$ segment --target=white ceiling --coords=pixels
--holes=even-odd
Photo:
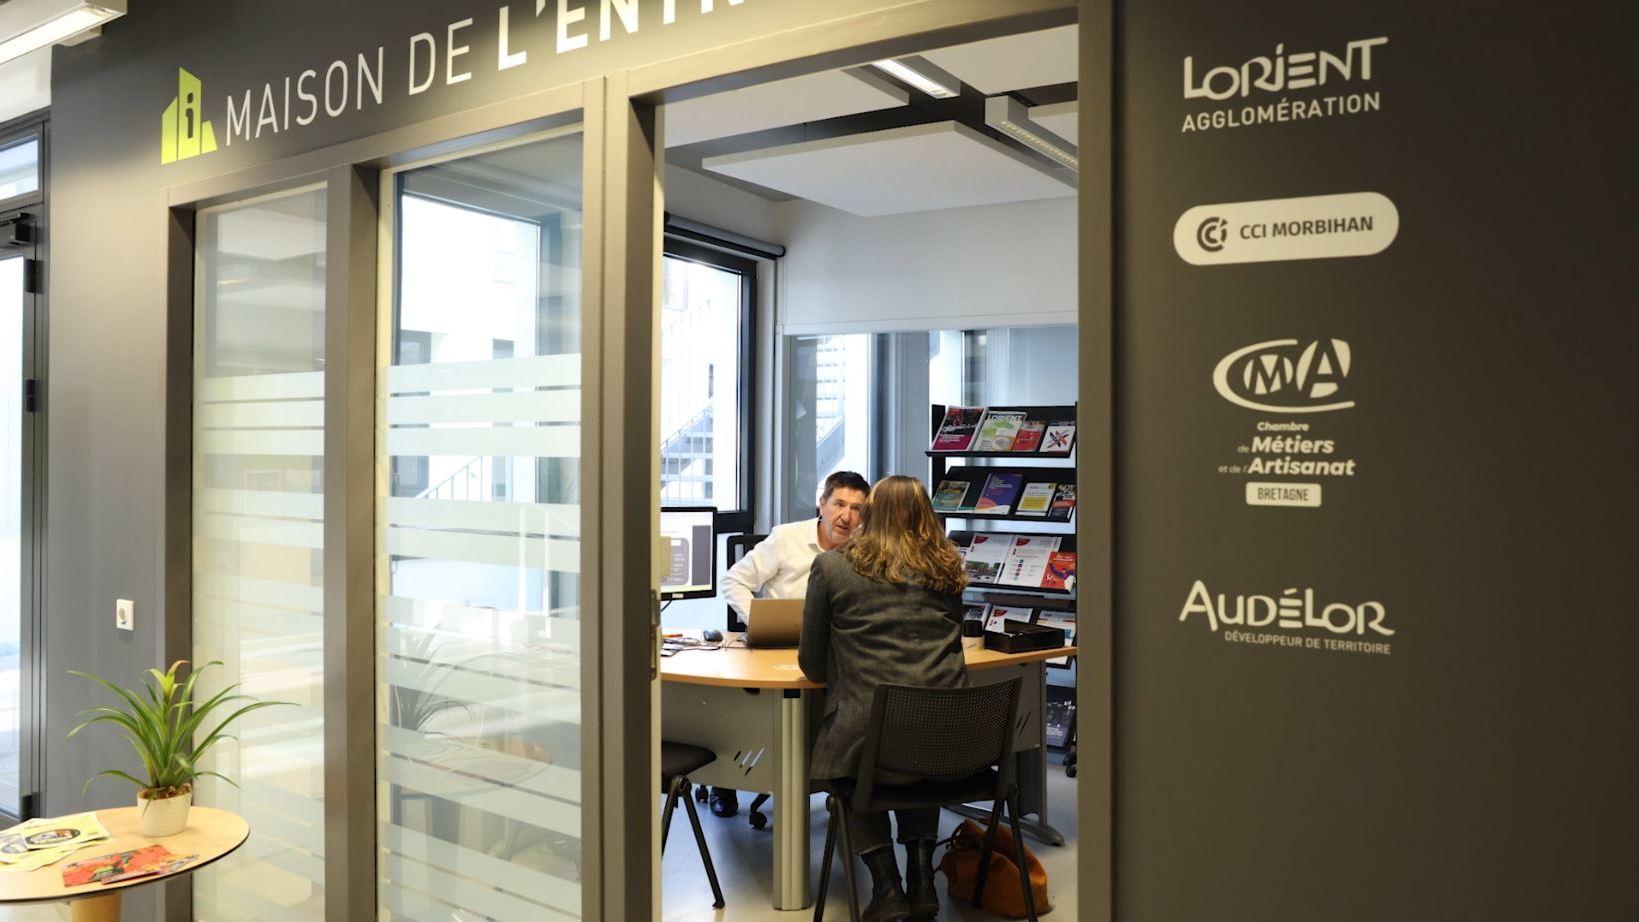
[[[909,92],[883,79],[848,71],[828,71],[763,84],[665,105],[665,144],[669,148],[751,132],[907,105]]]
[[[859,215],[872,216],[1071,196],[1076,193],[1067,176],[957,122],[942,122],[839,137],[704,159],[705,169]]]
[[[1013,35],[925,52],[922,56],[988,96],[1016,90],[1077,82],[1077,26],[1070,25],[1042,31]]]
[[[1078,144],[1078,101],[1073,100],[1049,105],[1032,107],[1027,110],[1029,119],[1064,140],[1072,144]]]

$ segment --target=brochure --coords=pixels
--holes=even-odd
[[[1005,452],[1011,450],[1015,436],[1027,416],[1023,410],[997,410],[993,409],[986,412],[979,426],[977,438],[973,441],[972,452]]]
[[[1025,485],[1018,502],[1017,514],[1024,516],[1047,516],[1054,493],[1054,484],[1045,482],[1036,482]]]
[[[998,606],[992,606],[986,624],[986,632],[1005,633],[1005,621],[1011,620],[1028,622],[1032,620],[1035,611],[1029,608]]]
[[[1046,427],[1040,451],[1044,453],[1067,454],[1072,450],[1076,425],[1072,422],[1052,422]]]
[[[1064,646],[1073,646],[1076,626],[1075,615],[1070,613],[1041,609],[1037,619],[1037,625],[1060,628],[1064,631]],[[1068,666],[1070,657],[1065,655],[1047,659],[1046,664],[1056,666]]]
[[[966,603],[964,606],[964,620],[975,620],[984,621],[987,619],[991,606],[986,603]]]
[[[965,556],[964,569],[970,582],[992,584],[996,583],[1009,548],[1011,535],[975,534]]]
[[[1023,474],[1011,472],[998,472],[990,475],[974,508],[976,514],[1006,515],[1011,512],[1023,482]]]
[[[1049,564],[1049,556],[1059,549],[1061,538],[1057,536],[1015,536],[1003,565],[1002,573],[998,580],[999,584],[1036,588],[1041,586]]]
[[[1045,573],[1040,584],[1040,588],[1058,590],[1073,591],[1075,585],[1076,563],[1076,554],[1072,551],[1055,551],[1049,555]]]
[[[932,498],[932,505],[936,511],[966,511],[973,507],[964,501],[974,485],[970,480],[948,479],[940,482]]]
[[[106,854],[68,864],[62,870],[64,887],[82,886],[91,883],[109,883],[141,877],[172,873],[197,859],[197,854],[178,855],[158,844],[138,849]]]
[[[1039,420],[1026,420],[1020,426],[1013,443],[1011,451],[1018,452],[1035,452],[1042,443],[1046,425],[1045,421]]]
[[[949,406],[946,411],[945,415],[931,445],[931,450],[959,452],[968,450],[972,444],[978,425],[984,414],[984,408]]]
[[[0,867],[9,870],[31,870],[51,865],[84,847],[111,837],[93,811],[65,816],[33,819],[0,832]]]
[[[1060,483],[1055,486],[1051,503],[1047,513],[1049,519],[1057,521],[1070,521],[1076,505],[1076,485],[1072,483]]]

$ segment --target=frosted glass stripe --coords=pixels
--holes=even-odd
[[[539,536],[575,537],[579,535],[580,507],[568,505],[533,504],[395,497],[386,501],[386,521],[393,526],[441,529],[456,529]]]
[[[324,395],[323,372],[297,372],[289,373],[196,378],[194,399],[196,404],[232,401],[322,399]]]
[[[577,425],[551,425],[549,426],[449,428],[394,428],[387,431],[387,453],[392,456],[509,457],[576,458],[580,456],[581,427]]]
[[[318,586],[201,571],[195,575],[195,589],[201,596],[230,601],[253,599],[266,605],[317,613],[323,609],[323,589]]]
[[[578,913],[581,895],[578,884],[534,870],[401,827],[389,826],[384,829],[384,848],[392,855],[442,868],[458,868],[477,879],[490,882],[520,896],[534,901],[549,909],[555,908]]]
[[[581,811],[578,806],[538,795],[515,787],[495,785],[484,779],[440,769],[397,756],[387,760],[388,779],[392,782],[438,798],[534,826],[578,837],[581,829]]]
[[[527,640],[531,642],[553,641],[578,649],[581,624],[578,620],[554,617],[543,617],[540,612],[468,607],[452,601],[411,599],[394,596],[378,600],[378,611],[386,611],[386,620],[378,620],[378,624],[426,628],[437,632],[517,640],[517,629],[521,627],[537,628],[541,633]]]
[[[196,517],[195,537],[233,542],[243,545],[257,544],[318,549],[323,548],[323,526],[317,523],[267,519],[257,517],[204,514]]]
[[[473,775],[501,785],[512,786],[569,803],[579,801],[581,780],[579,771],[506,753],[451,737],[442,736],[430,741],[417,731],[391,726],[385,727],[389,754],[429,763],[438,769]]]
[[[237,428],[323,428],[324,405],[322,400],[302,400],[300,401],[230,402],[201,405],[196,411],[196,427],[207,430]]]
[[[393,555],[436,560],[460,561],[524,567],[571,573],[580,571],[579,541],[433,531],[420,529],[389,528],[387,536],[387,552]]]
[[[530,422],[579,422],[581,418],[581,392],[579,388],[558,390],[434,396],[397,396],[388,400],[388,425],[457,423],[470,422],[501,423]]]
[[[195,433],[195,450],[198,455],[264,455],[310,457],[321,457],[323,453],[323,432],[308,430],[216,430]]]
[[[390,366],[387,370],[386,390],[391,396],[413,392],[469,391],[477,389],[551,387],[580,388],[582,380],[582,363],[580,354],[556,354],[465,362],[449,362]]]
[[[245,888],[235,888],[230,897],[219,898],[202,889],[195,899],[198,910],[196,914],[202,922],[236,922],[241,919],[250,922],[311,922],[312,916],[305,910],[276,905]],[[223,882],[234,881],[235,870],[223,874]]]
[[[290,492],[208,488],[195,491],[196,512],[209,513],[229,513],[284,518],[298,518],[323,521],[323,494]]]
[[[386,663],[386,680],[390,685],[434,694],[479,706],[509,710],[532,719],[578,725],[581,717],[578,668],[548,667],[526,662],[513,663],[515,670],[510,673],[487,674],[440,664],[436,666],[389,656]],[[502,664],[486,660],[481,665],[488,669],[495,669]]]

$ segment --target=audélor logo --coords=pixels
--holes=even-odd
[[[178,80],[177,95],[166,108],[162,116],[161,148],[161,163],[166,164],[216,151],[217,147],[212,123],[203,118],[201,80],[185,69],[178,67]]]

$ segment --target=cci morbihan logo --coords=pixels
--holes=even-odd
[[[202,113],[202,85],[200,80],[185,69],[178,68],[178,91],[162,115],[161,144],[161,163],[166,164],[215,151],[217,147],[212,123],[204,119]]]
[[[1296,339],[1275,340],[1254,344],[1232,352],[1218,363],[1213,372],[1213,384],[1220,395],[1232,403],[1255,410],[1283,413],[1325,412],[1353,407],[1356,401],[1339,398],[1350,371],[1351,351],[1347,341],[1333,338],[1315,340],[1305,344]]]
[[[1185,211],[1174,226],[1174,244],[1179,257],[1194,265],[1207,265],[1374,255],[1388,247],[1398,234],[1399,218],[1397,209],[1387,197],[1374,192],[1351,193],[1196,206]]]

